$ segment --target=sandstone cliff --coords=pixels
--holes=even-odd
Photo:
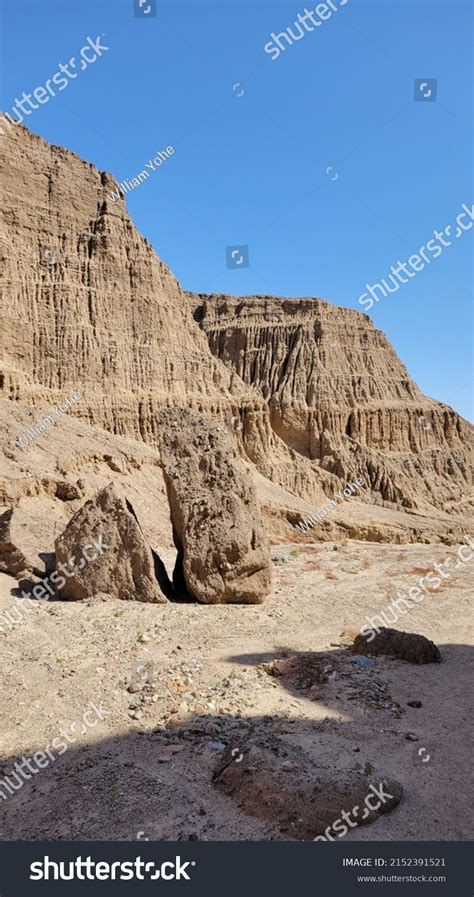
[[[157,445],[156,412],[165,405],[187,405],[229,420],[234,417],[242,421],[240,445],[245,456],[284,486],[297,488],[317,499],[325,497],[320,484],[328,481],[295,460],[271,430],[268,411],[264,400],[210,352],[206,339],[194,322],[190,303],[170,271],[131,223],[123,199],[112,203],[106,197],[115,184],[113,178],[61,147],[51,146],[19,124],[5,133],[0,143],[0,272],[2,315],[0,350],[0,394],[17,402],[52,405],[79,389],[83,398],[71,412],[114,433]]]
[[[223,419],[233,432],[243,458],[260,476],[268,514],[280,513],[289,536],[301,512],[321,505],[352,477],[365,476],[369,487],[362,498],[368,509],[376,504],[398,512],[404,508],[419,511],[437,526],[421,526],[424,533],[449,529],[451,512],[456,532],[464,530],[463,503],[469,479],[467,455],[468,426],[450,408],[422,397],[388,342],[364,314],[335,307],[321,300],[190,296],[182,291],[174,276],[130,221],[124,199],[111,203],[106,196],[115,185],[115,179],[61,147],[51,146],[19,124],[0,139],[0,279],[2,318],[0,333],[0,398],[28,410],[27,417],[35,419],[31,406],[47,411],[78,391],[82,397],[67,414],[125,439],[141,442],[158,451],[157,412],[164,406],[193,408]],[[7,474],[1,485],[4,508],[21,500],[18,479]],[[37,454],[31,447],[20,452],[5,444],[6,458],[18,458],[29,481],[36,476],[24,460]],[[410,539],[420,531],[419,520],[404,523]],[[336,514],[322,533],[340,535]],[[352,518],[348,524],[351,535],[358,532]],[[369,515],[363,537],[373,526]]]
[[[358,311],[337,307],[319,299],[285,299],[273,297],[204,296],[191,296],[197,320],[207,336],[211,350],[264,398],[268,406],[273,431],[295,452],[344,481],[362,475],[369,485],[372,500],[378,496],[387,502],[409,508],[435,507],[449,509],[457,502],[459,511],[471,482],[469,450],[472,428],[449,407],[423,396],[383,333],[377,330],[368,316]]]

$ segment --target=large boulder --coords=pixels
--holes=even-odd
[[[54,558],[52,551],[54,537],[54,524],[44,517],[35,516],[26,514],[21,508],[11,508],[0,515],[0,571],[16,577],[27,576],[32,574],[36,577],[41,577],[54,568]],[[47,551],[48,546],[51,551]]]
[[[141,528],[129,503],[117,495],[112,484],[99,491],[95,498],[88,501],[74,514],[63,533],[55,542],[56,562],[55,584],[61,597],[73,600],[81,600],[92,597],[160,603],[167,602],[158,582],[159,576],[166,591],[167,576],[163,566],[156,561],[143,536]]]
[[[215,419],[190,409],[163,410],[159,416],[159,434],[163,473],[168,495],[174,539],[178,554],[173,580],[178,597],[183,597],[184,589],[199,602],[211,604],[234,603],[260,603],[271,589],[271,569],[269,551],[265,541],[263,525],[252,480],[237,452],[236,442],[229,430]]]

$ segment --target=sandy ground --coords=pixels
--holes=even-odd
[[[75,723],[68,749],[25,782],[19,790],[0,803],[0,839],[154,839],[257,840],[289,837],[275,826],[250,817],[211,785],[211,774],[223,743],[244,746],[252,740],[271,749],[275,740],[301,746],[308,763],[335,771],[354,769],[366,772],[368,784],[388,775],[402,783],[406,792],[397,810],[368,826],[350,830],[347,840],[471,839],[469,790],[472,749],[472,631],[469,627],[473,560],[460,567],[435,591],[398,621],[397,628],[421,633],[437,642],[444,662],[420,667],[389,658],[376,658],[371,669],[356,664],[340,636],[344,629],[359,629],[367,617],[386,607],[400,589],[414,586],[424,571],[456,554],[456,548],[439,545],[392,545],[349,542],[344,545],[273,546],[274,590],[262,606],[145,605],[132,602],[84,603],[40,602],[13,627],[0,634],[2,685],[0,736],[0,771],[8,775],[15,761],[51,746],[63,728]],[[297,688],[269,674],[268,664],[286,652],[328,652],[328,682],[315,688]],[[0,613],[11,606],[15,580],[0,574]],[[82,718],[92,703],[108,712],[105,718],[88,728]],[[406,706],[410,700],[422,701],[421,709]],[[172,551],[164,559],[172,565]],[[418,741],[406,740],[409,731]]]

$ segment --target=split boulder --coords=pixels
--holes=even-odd
[[[178,599],[185,589],[197,601],[210,604],[239,603],[260,603],[271,590],[271,563],[260,510],[251,476],[238,454],[235,439],[225,426],[213,418],[188,408],[162,410],[158,418],[162,468],[168,496],[174,540],[178,554],[173,580]]]
[[[166,575],[166,571],[157,569],[152,552],[145,540],[141,528],[129,503],[117,495],[111,483],[82,506],[72,517],[63,533],[55,542],[57,570],[55,576],[59,595],[63,598],[74,600],[82,600],[92,597],[159,603],[167,602],[159,583],[156,575]]]

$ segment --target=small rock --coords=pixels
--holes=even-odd
[[[219,731],[219,727],[214,723],[210,722],[206,725],[205,729],[205,733],[209,735],[213,735],[217,733]]]
[[[142,689],[142,685],[143,684],[136,680],[131,682],[128,686],[127,691],[132,694],[140,692]]]
[[[291,762],[287,761],[284,761],[281,766],[282,771],[292,771],[296,768],[294,766]]]
[[[151,640],[149,636],[145,633],[143,633],[139,635],[137,640],[141,643],[147,643]]]
[[[358,655],[353,658],[353,662],[358,664],[360,666],[367,668],[373,668],[375,665],[374,661],[369,658],[359,655]]]
[[[8,776],[13,774],[14,773],[14,769],[12,767],[6,766],[7,767],[3,767],[2,771],[3,775]]]
[[[221,742],[210,742],[207,747],[211,750],[217,751],[221,752],[221,751],[225,750],[225,745]]]
[[[180,726],[180,722],[179,718],[175,717],[171,718],[169,718],[166,722],[166,729],[169,730],[178,728]]]
[[[407,740],[411,742],[415,742],[419,740],[418,736],[414,733],[412,732],[408,732],[405,737],[406,739]]]
[[[412,700],[407,702],[407,705],[413,708],[420,708],[423,706],[421,701],[417,700]]]

